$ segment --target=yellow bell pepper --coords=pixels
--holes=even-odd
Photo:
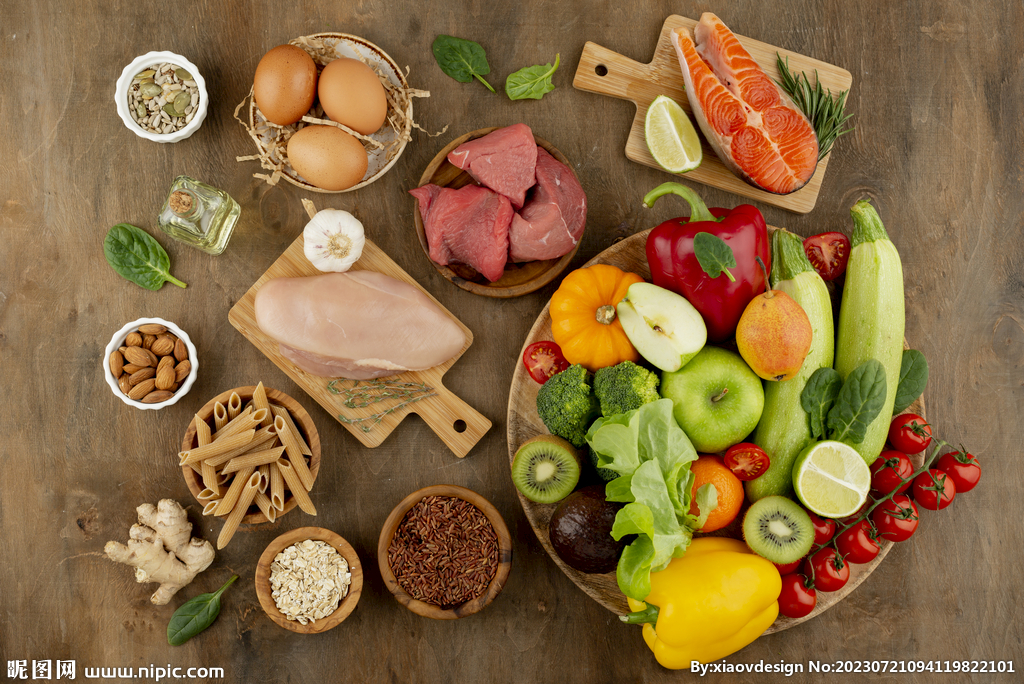
[[[744,542],[735,539],[704,537],[692,541],[684,556],[674,559],[664,570],[651,574],[651,591],[644,602],[628,599],[630,607],[635,612],[621,618],[624,622],[635,623],[643,622],[643,637],[659,663],[668,669],[689,669],[693,661],[707,663],[726,657],[751,643],[774,622],[778,614],[778,600],[781,590],[781,577],[772,563],[750,551]]]

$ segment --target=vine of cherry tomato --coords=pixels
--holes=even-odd
[[[921,416],[914,414],[902,414],[897,416],[892,420],[888,434],[888,439],[893,448],[908,454],[916,454],[927,448],[932,440],[932,432],[931,427]]]
[[[823,545],[830,541],[834,536],[836,529],[836,521],[820,517],[811,511],[807,511],[814,527],[814,541],[815,545]]]
[[[879,457],[870,467],[872,475],[871,482],[871,489],[881,496],[886,496],[892,492],[903,493],[911,486],[911,476],[915,470],[909,458],[904,452],[892,449],[881,452]]]
[[[873,532],[871,524],[868,520],[863,520],[839,534],[836,540],[838,550],[847,562],[858,564],[865,564],[875,559],[880,551],[880,547],[876,539],[872,536]]]
[[[897,542],[905,541],[913,535],[919,525],[919,515],[917,507],[911,499],[905,494],[898,494],[893,496],[892,500],[881,505],[872,512],[871,519],[878,531],[878,537]]]
[[[938,469],[930,469],[915,478],[913,484],[913,497],[916,503],[927,510],[941,510],[950,505],[956,496],[956,487],[953,479],[943,471]]]
[[[824,547],[806,559],[803,570],[808,577],[812,577],[815,588],[820,591],[829,592],[837,591],[843,588],[849,579],[850,573],[849,563],[844,562],[835,549],[828,547]]]
[[[792,618],[799,618],[804,617],[812,612],[816,605],[817,599],[817,592],[813,586],[808,586],[804,576],[794,573],[790,573],[782,576],[782,589],[778,601],[780,615]]]
[[[981,469],[978,459],[961,446],[961,451],[946,453],[938,459],[937,468],[949,475],[956,487],[958,493],[968,492],[974,488],[980,479]]]

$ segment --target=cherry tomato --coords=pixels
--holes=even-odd
[[[919,475],[914,479],[912,492],[915,501],[922,507],[929,510],[942,510],[951,504],[956,494],[956,486],[953,479],[943,471],[933,468]]]
[[[905,492],[911,485],[910,477],[913,473],[914,469],[907,455],[901,451],[893,450],[886,450],[881,453],[879,457],[870,467],[872,475],[871,480],[871,489],[884,497],[894,491],[901,493]]]
[[[734,445],[727,450],[724,456],[724,464],[742,481],[749,481],[757,479],[769,468],[770,462],[769,458],[765,452],[754,443],[740,443]]]
[[[878,532],[879,537],[890,541],[899,542],[905,541],[913,535],[919,525],[919,516],[917,507],[909,497],[903,494],[896,494],[891,501],[879,505],[871,514],[871,518]]]
[[[804,576],[794,573],[782,576],[782,589],[778,601],[780,615],[792,618],[801,618],[811,613],[816,606],[817,592],[813,586],[807,586]]]
[[[785,576],[795,572],[802,563],[804,559],[802,558],[789,564],[779,564],[773,563],[779,572],[781,576]]]
[[[836,524],[834,520],[820,517],[811,511],[807,511],[814,526],[814,534],[815,532],[814,544],[819,545],[825,544],[832,539],[836,530]]]
[[[850,573],[849,564],[844,562],[832,547],[825,547],[806,559],[803,571],[807,576],[812,578],[815,588],[820,591],[829,592],[837,591],[847,584]]]
[[[888,434],[889,443],[896,449],[907,454],[916,454],[926,449],[931,442],[932,431],[930,426],[922,417],[915,414],[902,414],[897,416],[892,420]]]
[[[938,469],[947,473],[954,483],[958,493],[963,493],[969,491],[975,487],[980,479],[981,469],[976,457],[969,453],[961,446],[961,451],[947,453],[939,458],[937,464]]]
[[[880,547],[876,539],[872,537],[873,531],[869,520],[864,520],[840,533],[836,541],[839,552],[850,563],[862,564],[870,562],[879,554]]]
[[[803,242],[804,251],[817,273],[826,281],[832,281],[845,272],[851,248],[850,239],[844,234],[840,232],[829,232],[806,238]]]
[[[524,350],[523,362],[531,378],[539,384],[543,384],[552,376],[568,368],[570,364],[563,356],[559,345],[551,341],[540,341],[530,345]]]

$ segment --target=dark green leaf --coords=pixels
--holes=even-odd
[[[523,68],[509,75],[505,85],[505,91],[510,100],[531,99],[540,99],[547,93],[555,88],[552,78],[559,66],[560,54],[556,54],[556,59],[553,66],[549,64],[540,65]]]
[[[929,377],[929,371],[927,362],[923,354],[917,350],[905,350],[903,353],[898,387],[896,393],[893,415],[900,413],[907,408],[921,395],[925,388]]]
[[[110,228],[104,240],[104,253],[109,264],[118,274],[144,288],[154,291],[160,289],[165,281],[183,288],[187,285],[169,274],[170,261],[166,252],[154,238],[138,227],[122,223]]]
[[[731,281],[735,282],[735,277],[726,269],[738,266],[733,251],[720,237],[706,232],[701,232],[694,236],[693,245],[694,253],[702,268],[709,277],[716,278],[724,272]]]
[[[220,613],[220,596],[230,585],[238,579],[238,575],[234,575],[219,589],[213,593],[201,594],[188,601],[176,610],[172,616],[167,629],[167,637],[169,645],[181,645],[208,628]]]
[[[800,396],[801,405],[808,415],[812,437],[818,439],[824,436],[827,417],[842,386],[842,379],[835,370],[829,367],[824,367],[817,370],[811,375]]]
[[[831,439],[857,445],[863,441],[868,427],[884,406],[887,389],[886,384],[885,369],[877,359],[869,359],[849,374],[829,414],[827,421]]]
[[[470,82],[474,77],[481,81],[491,92],[495,92],[493,88],[482,76],[488,74],[490,70],[483,47],[476,42],[446,35],[438,35],[432,45],[433,54],[439,66],[445,74],[458,81],[464,83]]]

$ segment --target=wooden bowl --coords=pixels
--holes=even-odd
[[[578,250],[580,242],[568,253],[557,259],[517,263],[507,262],[503,276],[499,280],[492,283],[469,266],[460,264],[440,265],[430,259],[424,224],[420,213],[418,200],[415,200],[414,220],[420,244],[430,263],[447,279],[462,289],[479,295],[496,298],[510,298],[533,292],[554,280],[565,270]],[[485,136],[499,127],[490,127],[468,133],[454,140],[437,154],[420,177],[419,186],[430,184],[457,189],[469,184],[478,184],[469,173],[460,169],[447,161],[447,155],[462,143]],[[566,157],[550,143],[535,136],[535,142],[572,171],[572,166]]]
[[[317,527],[302,527],[283,534],[272,541],[259,558],[255,573],[255,583],[258,600],[265,613],[278,625],[293,632],[305,634],[321,633],[331,629],[347,618],[355,608],[361,594],[363,579],[363,573],[358,556],[353,548],[344,538],[329,530]],[[270,568],[276,556],[287,547],[307,539],[323,541],[335,548],[348,563],[351,576],[351,582],[348,593],[340,602],[335,611],[328,616],[304,625],[295,620],[289,620],[278,608],[271,594],[270,579]]]
[[[433,619],[448,620],[463,618],[478,612],[491,603],[503,588],[511,568],[512,554],[512,545],[509,532],[501,516],[490,502],[471,490],[456,485],[434,485],[416,491],[407,496],[395,507],[384,523],[379,540],[377,557],[380,571],[386,585],[398,602],[416,614]],[[387,557],[390,544],[400,523],[410,509],[421,500],[429,496],[443,496],[459,498],[476,506],[486,517],[494,528],[499,545],[498,566],[494,577],[485,592],[477,598],[463,603],[448,610],[413,598],[400,587],[392,571]]]
[[[321,456],[321,447],[318,433],[311,418],[298,402],[282,392],[268,388],[264,388],[269,402],[286,408],[309,447],[311,452],[309,467],[314,483],[318,472]],[[213,412],[215,403],[219,401],[226,405],[231,394],[236,391],[244,404],[251,400],[256,386],[246,386],[226,391],[216,396],[200,409],[197,415],[213,427]],[[189,489],[201,508],[205,502],[199,501],[198,496],[204,487],[200,477],[190,466],[182,466],[182,474]],[[242,524],[261,524],[269,521],[254,503],[242,520]],[[194,417],[183,438],[181,451],[185,451],[196,447],[196,425]],[[297,502],[290,492],[284,503],[284,509],[277,515],[277,520],[297,506]]]

